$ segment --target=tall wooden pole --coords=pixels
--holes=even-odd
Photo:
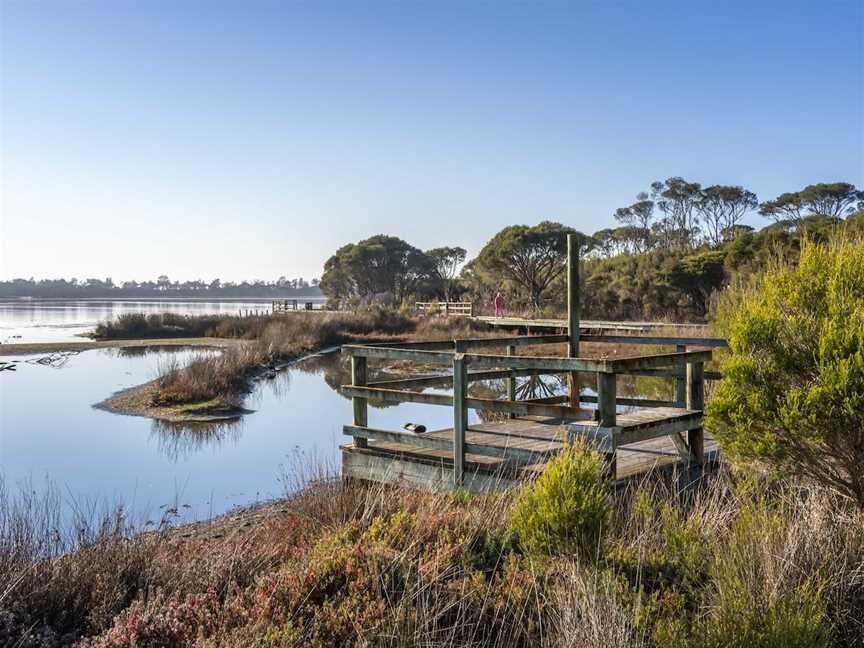
[[[580,312],[579,261],[579,244],[576,235],[568,233],[567,242],[567,277],[568,299],[568,357],[575,358],[579,356]],[[569,372],[569,400],[572,407],[579,407],[579,378],[577,372]]]
[[[352,378],[352,386],[365,386],[367,382],[367,358],[358,356],[352,356],[351,360]],[[368,402],[366,398],[352,397],[353,423],[355,426],[364,427],[368,426]],[[355,437],[354,442],[355,447],[362,448],[368,447],[367,439],[363,438]]]
[[[688,362],[686,372],[687,391],[686,398],[686,405],[688,409],[702,411],[704,407],[704,370],[702,362]],[[704,437],[703,428],[699,427],[687,431],[687,441],[692,461],[699,465],[703,465],[704,457]]]
[[[465,458],[465,434],[468,426],[467,419],[468,412],[466,403],[467,393],[467,372],[463,354],[456,351],[453,360],[453,395],[454,417],[454,437],[453,441],[454,463],[454,484],[457,488],[462,486],[464,482]]]

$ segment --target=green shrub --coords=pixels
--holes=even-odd
[[[536,482],[522,491],[514,505],[511,515],[511,527],[517,536],[520,545],[527,553],[552,555],[559,554],[576,554],[586,558],[595,555],[602,532],[609,521],[611,510],[602,457],[582,444],[574,444],[566,447],[561,454],[551,460]]]
[[[730,352],[722,365],[724,378],[707,405],[707,427],[715,433],[725,453],[747,460],[760,460],[784,473],[805,476],[834,489],[864,506],[864,241],[839,240],[828,244],[803,243],[799,264],[793,267],[776,262],[768,273],[721,302],[718,318],[728,335]]]
[[[831,645],[831,635],[824,621],[825,607],[817,590],[803,586],[782,596],[768,609],[753,607],[747,592],[735,590],[723,591],[715,602],[713,613],[704,623],[701,633],[697,636],[696,645],[709,648],[826,648]]]

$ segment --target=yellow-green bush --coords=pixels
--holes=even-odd
[[[729,340],[730,351],[722,366],[724,378],[707,404],[707,427],[714,433],[726,455],[759,460],[783,473],[801,475],[824,484],[853,499],[864,510],[864,241],[842,240],[824,244],[804,242],[797,267],[776,263],[766,274],[722,300],[717,318]]]
[[[559,455],[552,459],[536,482],[522,491],[514,505],[511,515],[511,527],[517,536],[519,544],[527,553],[552,555],[559,554],[576,554],[586,558],[595,555],[601,536],[609,521],[611,512],[607,481],[604,476],[603,457],[581,444],[574,444],[566,447]]]

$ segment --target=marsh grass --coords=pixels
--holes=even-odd
[[[257,374],[273,370],[281,364],[313,351],[352,340],[385,338],[410,333],[414,327],[414,322],[391,311],[376,309],[357,314],[303,313],[273,316],[202,318],[200,324],[188,317],[190,334],[243,339],[245,343],[232,346],[217,354],[198,354],[182,366],[175,360],[166,360],[159,368],[156,390],[152,391],[151,406],[168,406],[193,403],[208,403],[211,410],[240,408]]]
[[[612,496],[613,510],[599,556],[588,561],[567,552],[544,558],[523,555],[511,527],[511,495],[432,494],[395,486],[363,484],[336,479],[331,467],[298,457],[305,473],[286,467],[288,495],[275,513],[252,526],[215,521],[210,537],[180,532],[164,519],[155,532],[136,534],[119,509],[84,515],[65,528],[58,495],[0,494],[0,644],[14,646],[62,646],[77,641],[86,646],[321,646],[338,645],[431,646],[861,646],[864,638],[860,609],[864,600],[864,543],[861,514],[842,499],[824,490],[724,475],[682,492],[671,479],[648,478]]]

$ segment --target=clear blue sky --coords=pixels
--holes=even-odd
[[[458,243],[474,254],[501,226],[555,219],[589,233],[613,223],[613,209],[630,203],[652,180],[678,175],[704,183],[744,184],[764,200],[813,182],[842,180],[864,185],[864,121],[861,2],[590,2],[541,3],[471,2],[124,2],[1,2],[0,9],[2,66],[0,276],[149,278],[164,273],[175,279],[319,277],[324,260],[339,246],[378,233],[395,234],[422,248]]]

